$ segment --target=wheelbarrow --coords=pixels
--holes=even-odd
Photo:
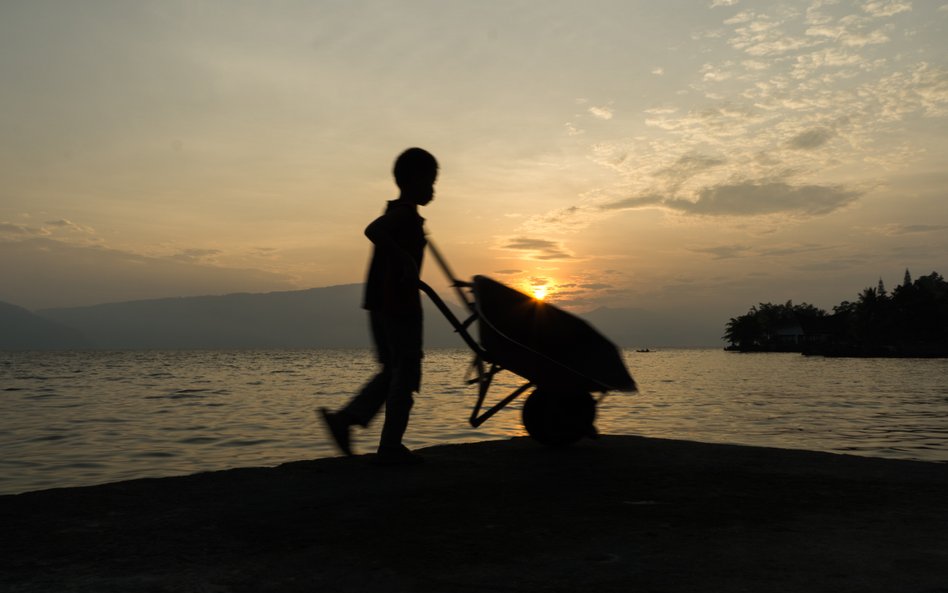
[[[594,424],[598,406],[609,391],[632,392],[637,390],[635,382],[629,373],[616,346],[585,321],[553,305],[534,298],[483,275],[476,275],[470,282],[458,280],[436,247],[429,241],[429,248],[463,303],[468,316],[461,320],[428,284],[420,281],[420,288],[427,295],[475,354],[466,383],[478,385],[478,395],[468,422],[475,428],[532,388],[522,408],[523,425],[530,436],[544,444],[557,446],[570,444],[584,437],[598,436]],[[504,370],[520,376],[526,382],[485,410],[485,401],[494,377]],[[470,329],[477,323],[477,339]],[[591,393],[600,393],[596,400]]]

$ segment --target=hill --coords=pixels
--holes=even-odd
[[[371,345],[366,314],[361,308],[362,284],[349,284],[305,290],[154,299],[65,308],[45,309],[33,312],[8,304],[0,313],[0,349],[69,349],[73,348],[124,349],[330,348],[367,347]],[[602,308],[580,315],[620,347],[714,347],[719,330],[717,324],[672,314],[627,308]],[[427,298],[423,298],[426,321],[426,347],[466,347],[441,314]],[[442,297],[453,302],[453,295],[443,293]],[[459,316],[459,307],[452,307]]]
[[[174,349],[368,347],[370,343],[366,313],[360,308],[362,284],[353,284],[303,290],[254,294],[244,293],[216,296],[170,298],[41,310],[36,313],[49,320],[76,328],[87,336],[93,347],[108,349]],[[428,321],[426,337],[430,346],[464,346],[438,311],[426,311]]]
[[[34,350],[57,349],[72,349],[88,347],[89,343],[79,331],[52,320],[41,317],[21,307],[0,301],[0,349],[7,350]]]

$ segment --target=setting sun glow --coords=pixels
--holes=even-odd
[[[532,289],[534,298],[538,300],[542,300],[546,297],[547,293],[547,286],[534,286]]]

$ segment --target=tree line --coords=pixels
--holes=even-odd
[[[831,356],[948,356],[948,282],[936,272],[912,280],[910,272],[906,270],[902,284],[889,293],[880,278],[877,286],[863,289],[854,302],[844,301],[833,307],[832,313],[806,303],[794,305],[790,300],[784,304],[762,303],[751,307],[748,313],[728,320],[723,338],[728,342],[727,349],[744,352],[798,352]]]

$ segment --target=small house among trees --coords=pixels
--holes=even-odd
[[[855,302],[845,301],[834,307],[832,314],[808,304],[795,305],[790,301],[782,305],[764,303],[751,307],[747,314],[729,320],[723,337],[728,343],[727,349],[744,352],[798,352],[831,356],[948,356],[948,284],[941,275],[935,272],[912,281],[907,269],[903,282],[889,294],[880,278],[877,286],[864,289]]]

